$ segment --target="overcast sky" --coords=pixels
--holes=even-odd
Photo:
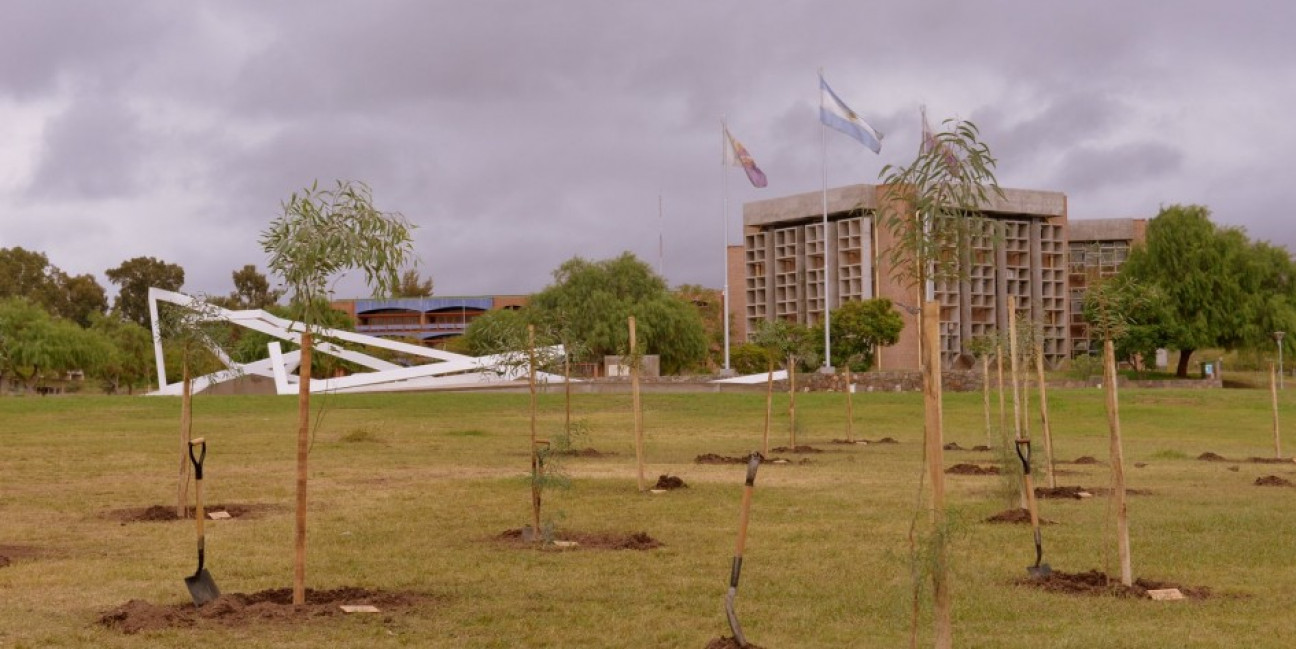
[[[1296,95],[1296,3],[1252,0],[1106,1],[1015,0],[874,2],[656,0],[651,2],[439,0],[147,1],[6,0],[0,21],[0,246],[39,250],[69,274],[92,273],[112,292],[103,272],[130,257],[153,256],[186,268],[186,292],[228,294],[233,270],[250,263],[266,268],[258,237],[294,189],[349,178],[369,183],[378,209],[403,213],[414,225],[420,268],[441,295],[530,293],[549,284],[552,269],[575,255],[597,260],[630,251],[663,272],[670,283],[722,284],[724,228],[720,117],[768,175],[768,188],[753,189],[739,169],[728,169],[729,222],[736,244],[742,202],[820,190],[822,181],[817,69],[845,102],[886,135],[880,156],[834,130],[827,133],[829,185],[875,182],[883,164],[906,164],[917,152],[923,103],[934,123],[951,116],[973,120],[997,157],[1002,187],[1064,191],[1071,219],[1155,216],[1162,204],[1204,203],[1219,224],[1245,227],[1251,237],[1296,249],[1291,215]],[[361,282],[345,277],[338,297],[366,296]]]

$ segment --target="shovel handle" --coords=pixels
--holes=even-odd
[[[1030,456],[1031,458],[1031,442],[1029,438],[1020,438],[1015,441],[1015,449],[1018,456],[1022,463],[1024,475],[1030,475],[1031,471]]]
[[[203,464],[207,450],[205,438],[199,437],[190,440],[189,445],[188,453],[195,470],[195,480],[202,481],[203,473]],[[197,456],[193,455],[195,446],[201,447],[201,453]]]

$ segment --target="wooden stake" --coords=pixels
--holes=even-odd
[[[307,483],[308,479],[307,462],[309,444],[311,360],[312,352],[312,337],[309,331],[301,333],[299,379],[299,422],[297,440],[295,549],[293,593],[293,605],[305,605],[306,516],[307,508]]]
[[[989,364],[989,355],[982,355],[983,385],[983,402],[984,422],[986,441],[986,446],[992,445],[991,426],[990,387]]]
[[[1008,308],[1010,377],[1012,392],[1013,420],[1013,441],[1023,439],[1021,427],[1022,420],[1020,402],[1017,339],[1016,312],[1016,301],[1014,295],[1007,298]],[[1028,505],[1028,495],[1026,491],[1025,483],[1023,479],[1020,484],[1020,507],[1025,510]]]
[[[630,316],[628,320],[630,343],[632,398],[635,444],[638,473],[638,489],[641,493],[646,491],[642,422],[639,382],[640,374],[640,363],[637,353],[636,322],[634,316]]]
[[[773,381],[774,363],[771,357],[768,361],[766,405],[765,412],[764,429],[762,441],[762,455],[768,458],[769,452],[769,436],[771,427],[772,415],[772,399]]]
[[[1006,415],[1005,386],[1004,381],[1003,346],[1001,342],[997,342],[996,347],[997,385],[999,408],[999,423],[1001,443],[1005,449],[1009,448],[1009,443]]]
[[[847,418],[846,425],[846,441],[853,444],[853,393],[852,376],[848,361],[847,361],[845,370],[846,412]]]
[[[528,336],[528,374],[529,396],[529,425],[531,464],[532,528],[532,538],[537,544],[542,542],[543,538],[541,531],[541,468],[537,435],[537,412],[536,367],[535,330],[534,325],[529,324],[527,328]]]
[[[1273,431],[1275,458],[1282,459],[1279,421],[1278,398],[1276,373],[1274,363],[1269,363],[1269,373],[1272,409]]]
[[[1121,583],[1126,586],[1133,586],[1126,492],[1123,464],[1123,451],[1120,426],[1114,345],[1111,339],[1107,337],[1104,341],[1104,386],[1106,390],[1106,406],[1110,432],[1110,446],[1113,487],[1112,495],[1117,521],[1118,550],[1121,567]]]
[[[183,358],[182,363],[182,406],[180,428],[180,455],[179,474],[177,488],[177,507],[176,512],[177,518],[185,518],[187,513],[187,490],[189,471],[189,461],[188,452],[192,429],[192,418],[191,405],[192,401],[191,380],[187,358]]]
[[[923,304],[922,332],[925,342],[923,346],[926,457],[927,455],[929,478],[932,485],[930,516],[934,534],[940,535],[936,544],[935,564],[933,570],[935,645],[938,649],[949,649],[952,645],[952,610],[948,571],[948,551],[946,545],[946,523],[943,462],[943,427],[941,370],[939,348],[939,304],[933,300]]]
[[[1039,397],[1041,423],[1044,440],[1045,457],[1050,488],[1057,488],[1051,440],[1051,430],[1049,417],[1042,340],[1035,340],[1035,355]]]
[[[794,451],[797,445],[796,432],[796,368],[794,356],[788,356],[787,366],[789,381],[789,406],[788,410],[789,418],[789,445]]]

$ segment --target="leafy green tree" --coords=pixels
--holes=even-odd
[[[184,285],[185,273],[181,266],[165,262],[152,257],[136,257],[122,262],[119,266],[105,271],[109,281],[119,286],[119,292],[112,309],[123,317],[144,327],[149,327],[148,289],[154,287],[177,292]]]
[[[482,356],[522,351],[527,347],[527,325],[531,322],[523,310],[499,309],[485,312],[472,320],[459,340],[459,349],[465,354],[473,356]]]
[[[659,354],[663,373],[671,374],[699,366],[705,361],[707,345],[705,330],[697,310],[693,305],[670,293],[664,280],[628,251],[617,258],[593,262],[577,257],[563,263],[554,273],[554,283],[532,297],[528,307],[534,311],[537,321],[551,320],[554,314],[568,314],[570,338],[584,344],[587,359],[595,360],[628,347],[627,317],[634,315],[638,323],[638,335],[646,348],[644,354]]]
[[[433,296],[433,279],[429,277],[423,280],[416,269],[411,268],[404,270],[401,274],[399,283],[392,295],[393,298],[424,298]]]
[[[70,276],[60,271],[55,271],[54,276],[56,294],[51,309],[53,314],[72,320],[82,327],[89,327],[94,316],[107,312],[108,304],[105,290],[91,274]]]
[[[771,321],[763,321],[758,324],[752,335],[752,343],[766,350],[770,361],[769,372],[773,371],[775,362],[780,362],[788,372],[788,390],[789,444],[792,449],[797,447],[796,399],[796,375],[799,367],[814,364],[821,341],[817,330],[805,325],[780,319]]]
[[[297,496],[293,604],[304,604],[305,586],[307,453],[309,437],[309,406],[312,334],[327,311],[330,278],[347,269],[362,270],[370,286],[379,294],[391,294],[399,283],[398,272],[413,258],[412,226],[400,213],[384,213],[373,207],[370,187],[362,183],[338,181],[334,188],[320,189],[318,183],[293,194],[282,206],[283,213],[261,234],[260,243],[270,257],[269,268],[282,278],[291,292],[294,303],[302,309],[301,359],[297,448]]]
[[[1218,347],[1232,349],[1241,346],[1260,347],[1268,345],[1270,332],[1296,327],[1296,272],[1286,251],[1264,244],[1252,244],[1240,229],[1220,228],[1211,222],[1208,208],[1197,205],[1172,205],[1163,209],[1148,225],[1146,243],[1134,248],[1120,275],[1130,283],[1154,287],[1163,300],[1159,330],[1142,330],[1153,336],[1139,346],[1159,344],[1180,351],[1176,375],[1187,377],[1192,355],[1197,349]]]
[[[152,339],[150,331],[132,322],[127,321],[115,315],[91,314],[90,330],[101,335],[110,347],[102,362],[90,371],[100,380],[106,393],[112,394],[124,389],[130,394],[137,387],[147,384],[152,373]]]
[[[19,379],[27,392],[34,389],[46,375],[82,369],[95,363],[98,355],[102,350],[87,333],[71,321],[50,316],[44,309],[24,298],[7,298],[0,301],[0,384],[11,377]]]
[[[864,372],[873,366],[877,347],[892,345],[897,342],[904,325],[903,319],[888,298],[878,298],[867,300],[846,302],[832,312],[830,328],[833,342],[832,353],[832,365],[839,367],[850,366],[851,371]],[[822,355],[822,343],[818,352]]]
[[[0,248],[0,298],[11,297],[24,297],[36,304],[47,308],[54,302],[53,297],[56,292],[56,284],[53,278],[53,271],[58,270],[52,266],[44,253],[27,250],[21,247]]]
[[[682,284],[673,291],[676,296],[695,306],[702,320],[707,344],[707,364],[711,367],[722,367],[724,363],[724,334],[723,291],[693,284]],[[733,364],[731,347],[731,365]]]
[[[283,291],[271,288],[268,278],[257,270],[255,265],[247,264],[240,269],[232,272],[232,279],[235,289],[229,296],[229,308],[238,309],[267,309],[278,304],[279,300],[283,295]]]

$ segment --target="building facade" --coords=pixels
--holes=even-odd
[[[1146,240],[1147,219],[1105,219],[1077,220],[1070,223],[1068,276],[1070,307],[1071,315],[1069,333],[1072,356],[1089,354],[1095,351],[1094,345],[1090,338],[1090,328],[1083,315],[1083,305],[1085,293],[1093,284],[1115,276],[1127,259],[1132,249]]]
[[[751,331],[760,321],[779,319],[821,327],[825,312],[847,301],[886,297],[896,304],[906,323],[898,344],[878,350],[878,369],[915,369],[919,367],[918,307],[922,301],[920,288],[897,278],[886,253],[895,245],[890,232],[877,224],[880,201],[887,200],[887,186],[855,185],[827,190],[827,227],[824,223],[824,193],[814,192],[744,204],[743,309],[744,331]],[[961,279],[934,284],[933,290],[941,309],[940,350],[944,367],[970,365],[969,345],[976,338],[1007,331],[1010,297],[1021,319],[1040,327],[1045,361],[1053,367],[1068,356],[1067,231],[1067,201],[1064,193],[1008,189],[983,206],[984,230],[973,234],[966,252],[959,261]]]
[[[472,320],[489,311],[503,309],[519,309],[526,304],[529,296],[512,295],[508,296],[485,296],[339,300],[332,303],[332,307],[348,314],[353,321],[357,332],[380,337],[415,339],[428,347],[440,347],[450,340],[463,334]]]

